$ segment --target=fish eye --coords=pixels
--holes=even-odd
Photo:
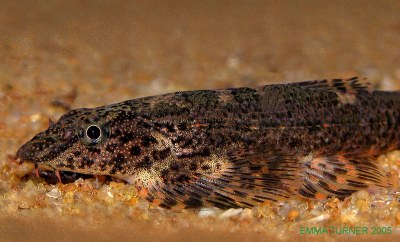
[[[101,129],[99,126],[95,125],[90,125],[86,130],[85,135],[93,142],[94,142],[98,141],[102,134]]]
[[[110,134],[110,130],[107,124],[94,122],[93,123],[89,123],[83,124],[79,130],[78,131],[78,136],[83,145],[88,146],[93,146],[101,143],[108,138]]]

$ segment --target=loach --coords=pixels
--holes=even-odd
[[[377,155],[400,148],[400,92],[371,91],[368,84],[363,84],[356,78],[345,79],[319,80],[288,84],[269,85],[256,88],[234,88],[214,90],[187,91],[130,100],[115,104],[90,109],[86,108],[69,111],[47,129],[35,136],[18,150],[16,157],[21,162],[32,162],[38,167],[60,171],[97,175],[107,175],[125,180],[135,186],[139,195],[154,204],[168,209],[175,206],[189,208],[204,206],[214,206],[222,208],[249,207],[268,201],[281,201],[296,196],[312,199],[323,199],[334,196],[343,199],[356,191],[370,187],[390,187],[388,179],[376,164]]]

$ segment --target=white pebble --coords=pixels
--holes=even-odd
[[[109,191],[108,190],[107,194],[109,197],[114,198],[113,194]]]
[[[46,197],[47,196],[51,198],[57,198],[61,197],[61,191],[57,188],[53,188],[50,192],[46,193]]]
[[[229,209],[224,212],[220,215],[219,216],[220,219],[224,219],[239,215],[243,212],[243,209],[242,208],[236,209],[230,208],[232,209]]]
[[[320,222],[328,219],[332,216],[329,214],[322,214],[320,215],[315,217],[308,220],[307,222]]]
[[[198,216],[202,218],[207,217],[215,217],[216,213],[217,210],[214,208],[201,208],[198,214]]]

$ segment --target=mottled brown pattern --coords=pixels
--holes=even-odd
[[[57,122],[25,144],[17,153],[17,158],[56,170],[99,175],[108,175],[127,180],[135,185],[140,195],[155,204],[168,208],[175,206],[190,207],[209,206],[226,207],[248,207],[267,201],[279,201],[298,195],[308,198],[322,199],[332,196],[343,198],[356,191],[372,185],[388,186],[387,178],[379,170],[374,162],[377,155],[400,147],[399,127],[400,117],[400,94],[396,92],[371,91],[367,85],[362,85],[355,77],[347,80],[338,79],[265,86],[257,88],[237,88],[217,90],[188,91],[130,100],[121,103],[90,109],[79,109],[68,112]]]

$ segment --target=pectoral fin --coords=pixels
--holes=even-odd
[[[334,196],[343,199],[349,196],[353,193],[359,190],[365,189],[372,186],[383,187],[389,186],[390,184],[384,174],[379,169],[374,162],[373,157],[369,157],[361,154],[342,154],[344,155],[328,156],[305,157],[301,162],[304,164],[304,170],[302,183],[297,192],[302,196],[308,198],[313,198],[322,199]]]
[[[262,153],[250,150],[221,157],[215,156],[203,162],[202,167],[208,167],[209,169],[200,168],[194,172],[184,169],[177,171],[168,180],[154,170],[153,173],[145,172],[138,176],[135,182],[141,196],[154,204],[167,208],[176,207],[189,208],[207,206],[213,206],[221,208],[228,208],[251,207],[269,201],[278,202],[297,197],[302,197],[310,199],[323,199],[334,196],[342,199],[359,190],[372,186],[384,187],[388,185],[385,177],[369,157],[353,154],[328,156],[311,154],[307,156],[301,156],[293,154],[285,154],[278,151]]]

